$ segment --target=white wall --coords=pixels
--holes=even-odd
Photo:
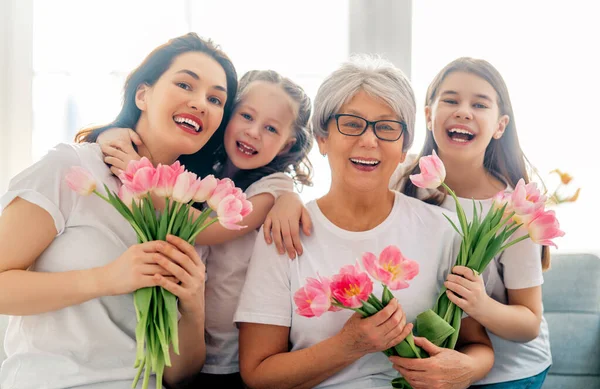
[[[1,0],[0,5],[0,192],[4,192],[10,178],[30,164],[31,160],[32,98],[31,92],[32,72],[32,0]]]

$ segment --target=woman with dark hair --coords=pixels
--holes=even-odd
[[[164,371],[165,383],[174,385],[199,370],[205,361],[204,324],[204,293],[205,267],[194,247],[177,238],[169,236],[166,242],[149,242],[138,245],[135,232],[113,207],[96,196],[81,197],[69,189],[64,177],[72,166],[82,166],[112,191],[117,192],[121,184],[106,165],[99,145],[93,142],[102,131],[116,125],[132,126],[145,141],[138,152],[155,163],[171,164],[182,155],[193,154],[204,147],[230,113],[237,87],[236,72],[228,57],[210,42],[190,33],[172,40],[154,50],[126,80],[123,107],[116,120],[104,127],[86,130],[78,135],[79,144],[59,144],[39,161],[12,179],[7,192],[0,201],[0,313],[10,315],[5,344],[7,356],[0,371],[0,386],[7,389],[120,388],[129,387],[136,373],[134,366],[136,351],[136,319],[132,292],[140,288],[159,285],[175,294],[179,300],[179,333],[180,355],[171,354],[172,366]]]
[[[529,183],[527,161],[519,143],[514,114],[507,86],[497,69],[485,60],[463,57],[450,62],[434,78],[427,91],[425,106],[426,121],[428,129],[425,142],[419,156],[430,155],[434,149],[446,165],[446,184],[454,190],[469,217],[472,212],[472,199],[479,200],[486,214],[492,204],[492,197],[500,191],[514,189],[519,181]],[[503,251],[489,264],[482,276],[477,276],[464,267],[456,267],[445,284],[449,298],[487,329],[494,348],[495,362],[491,372],[473,386],[498,389],[541,388],[552,361],[547,323],[543,315],[541,287],[543,280],[542,271],[550,267],[549,249],[527,239]],[[407,168],[400,166],[391,182],[392,186],[408,195],[448,209],[455,210],[455,204],[444,191],[419,189],[408,179],[408,175],[419,173],[419,166],[415,163]]]
[[[215,175],[233,179],[238,187],[242,188],[253,207],[253,212],[240,222],[248,228],[236,231],[228,230],[215,223],[197,236],[196,244],[210,245],[210,253],[206,259],[207,272],[206,295],[206,332],[207,358],[201,374],[191,380],[191,385],[234,388],[243,386],[239,372],[238,343],[238,330],[232,320],[245,278],[246,271],[257,233],[266,215],[280,193],[293,192],[295,185],[310,185],[311,166],[307,158],[312,142],[310,122],[312,103],[302,88],[291,80],[271,70],[262,71],[254,70],[248,72],[241,78],[232,116],[225,129],[224,141],[211,165]],[[113,129],[111,137],[104,149],[109,155],[107,162],[114,163],[113,167],[124,167],[129,160],[139,158],[129,143],[129,136],[126,129]],[[123,146],[110,146],[115,142]]]

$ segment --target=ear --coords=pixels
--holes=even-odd
[[[426,122],[426,126],[429,131],[432,131],[432,111],[430,106],[425,106],[425,112]]]
[[[510,117],[508,115],[504,115],[500,117],[500,118],[497,125],[497,128],[493,135],[494,139],[499,139],[503,136],[504,132],[510,121]]]
[[[139,85],[136,91],[135,97],[135,101],[136,105],[141,111],[145,111],[147,108],[147,102],[148,92],[150,87],[146,84],[145,83]]]
[[[327,155],[327,143],[328,139],[323,137],[318,137],[320,136],[316,137],[318,146],[319,148],[320,154],[324,156]]]
[[[281,155],[287,153],[293,146],[296,142],[296,138],[290,138],[285,144],[282,148],[278,154],[279,155]]]
[[[403,151],[401,157],[399,161],[400,165],[402,162],[403,164],[405,160],[407,155],[407,154],[406,150],[404,153]]]

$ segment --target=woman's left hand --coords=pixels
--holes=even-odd
[[[194,247],[182,239],[172,235],[167,235],[167,241],[159,245],[158,251],[164,255],[157,254],[156,262],[176,278],[176,280],[169,279],[159,274],[154,275],[159,281],[159,285],[172,293],[179,298],[179,309],[182,315],[189,314],[204,314],[205,266]]]
[[[428,358],[405,358],[393,356],[389,358],[393,365],[394,369],[398,371],[411,385],[415,389],[461,389],[469,387],[471,383],[473,374],[471,370],[472,362],[469,356],[452,349],[441,348],[433,344],[425,338],[419,337],[414,337],[414,343],[425,350],[431,356]]]
[[[470,316],[476,319],[481,315],[485,314],[485,311],[489,305],[489,301],[490,297],[486,294],[485,286],[481,275],[477,274],[470,268],[463,266],[455,266],[444,284],[447,289],[446,293],[450,301],[454,303]]]

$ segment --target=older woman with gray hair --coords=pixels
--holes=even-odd
[[[408,334],[417,315],[431,307],[454,261],[459,243],[458,236],[445,219],[440,209],[388,189],[390,177],[412,144],[415,118],[415,103],[412,88],[403,73],[387,61],[371,57],[357,57],[330,75],[320,87],[315,100],[313,127],[321,154],[328,157],[331,168],[331,188],[323,197],[306,205],[313,223],[313,234],[302,238],[303,258],[293,261],[268,246],[260,235],[256,242],[235,319],[240,329],[240,370],[245,383],[252,388],[389,388],[397,373],[382,351],[402,341]],[[293,294],[305,284],[307,277],[329,276],[338,273],[341,267],[353,264],[365,252],[379,253],[390,244],[399,247],[405,256],[419,263],[420,273],[413,279],[409,288],[394,292],[395,298],[382,310],[367,319],[347,310],[326,313],[319,317],[307,318],[296,313]],[[426,375],[444,377],[440,387],[463,388],[485,375],[493,365],[493,353],[487,336],[479,324],[466,317],[461,332],[462,352],[438,349],[426,366]],[[429,383],[411,382],[414,388],[429,387]],[[376,284],[373,293],[381,296],[383,286]],[[419,345],[429,347],[421,338],[414,338]]]

